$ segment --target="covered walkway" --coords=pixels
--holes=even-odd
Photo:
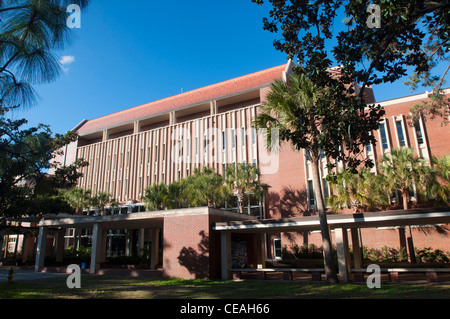
[[[399,226],[449,224],[450,222],[450,207],[445,208],[423,209],[419,209],[404,211],[392,211],[354,214],[328,215],[328,225],[330,230],[334,230],[338,260],[338,269],[341,282],[348,282],[351,269],[351,265],[349,245],[349,236],[353,247],[354,265],[354,269],[358,269],[362,268],[362,259],[360,238],[358,234],[360,228],[393,227]],[[265,268],[264,253],[264,242],[262,239],[265,233],[288,232],[307,232],[320,230],[319,216],[311,216],[309,217],[303,217],[272,220],[258,220],[242,221],[220,222],[215,224],[213,229],[221,233],[221,253],[222,259],[221,269],[222,279],[231,279],[231,233],[247,233],[254,234],[259,238],[257,252],[258,260],[258,268]]]
[[[218,233],[211,232],[211,227],[215,222],[237,220],[247,220],[252,219],[256,217],[205,207],[132,213],[119,215],[93,216],[53,216],[42,219],[38,224],[39,230],[35,267],[35,272],[42,272],[45,268],[44,261],[48,247],[47,234],[51,232],[56,234],[55,240],[56,262],[63,262],[64,236],[67,228],[92,229],[92,246],[89,272],[92,274],[101,272],[100,265],[106,258],[106,235],[108,230],[120,229],[139,230],[138,244],[141,249],[144,244],[144,234],[151,232],[151,245],[150,268],[154,269],[162,262],[164,276],[186,278],[197,278],[206,279],[220,277],[220,238]]]

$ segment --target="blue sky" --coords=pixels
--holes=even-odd
[[[56,82],[35,87],[41,99],[39,105],[14,116],[27,118],[32,126],[38,123],[49,124],[54,132],[63,133],[77,125],[81,120],[94,118],[187,91],[285,63],[286,57],[274,49],[272,43],[275,36],[262,28],[262,18],[268,14],[269,6],[258,6],[249,0],[212,1],[208,0],[184,1],[143,1],[93,0],[87,11],[82,13],[81,28],[75,30],[77,38],[70,47],[57,54],[64,59],[64,71]],[[376,87],[375,94],[377,102],[411,94],[410,90],[400,82]],[[415,93],[424,92],[424,88]]]

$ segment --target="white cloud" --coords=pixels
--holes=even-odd
[[[75,57],[73,56],[63,56],[59,61],[59,62],[62,66],[62,70],[67,73],[69,70],[69,65],[70,65],[75,62]]]

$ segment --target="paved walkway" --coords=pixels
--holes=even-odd
[[[59,273],[41,273],[35,272],[32,270],[16,269],[18,270],[14,270],[14,281],[32,281],[36,280],[43,279],[68,276],[67,274]],[[10,269],[6,269],[2,268],[4,269],[0,269],[0,282],[4,282],[9,280],[7,277]]]

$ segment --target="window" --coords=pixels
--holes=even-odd
[[[379,128],[380,128],[381,143],[383,151],[385,151],[389,149],[389,144],[387,134],[386,125],[385,123],[381,123]]]
[[[311,158],[309,150],[305,149],[305,156],[307,161],[310,161],[311,159]]]
[[[330,195],[328,183],[326,179],[324,178],[322,181],[323,192],[324,200],[327,201],[329,199]]]
[[[308,192],[309,206],[311,207],[315,206],[315,200],[314,191],[313,182],[314,181],[310,180],[308,182]]]
[[[282,247],[281,238],[277,238],[273,239],[273,250],[274,258],[277,259],[282,259]]]
[[[372,152],[372,145],[373,144],[370,143],[366,144],[366,153],[368,153],[368,154]]]
[[[222,150],[225,151],[226,149],[226,142],[225,135],[225,131],[222,131]]]
[[[422,127],[420,121],[417,121],[414,125],[418,145],[422,145],[425,144],[424,141],[424,135],[422,129]]]
[[[245,147],[246,143],[246,136],[245,129],[243,126],[241,129],[242,146],[243,147]]]
[[[320,157],[321,159],[325,159],[325,153],[323,149],[320,149]]]
[[[195,155],[198,156],[199,150],[199,138],[197,135],[195,138]]]
[[[236,136],[235,131],[236,130],[232,129],[231,134],[232,144],[232,148],[235,149],[236,145]]]
[[[191,150],[191,141],[189,135],[187,138],[186,145],[187,143],[186,148],[186,156],[189,160],[190,156]]]
[[[401,147],[405,147],[406,145],[405,133],[403,128],[403,124],[402,120],[397,120],[396,123],[396,127],[398,139],[399,145]]]
[[[204,149],[204,156],[206,160],[208,149],[208,136],[206,131],[204,134],[204,141],[203,145]]]

